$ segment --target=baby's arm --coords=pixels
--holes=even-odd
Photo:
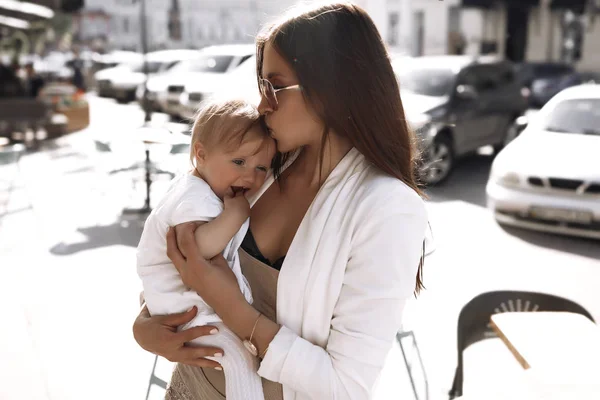
[[[247,201],[241,194],[233,198],[226,198],[224,209],[214,220],[208,222],[204,222],[196,228],[195,235],[195,239],[202,255],[206,259],[210,259],[222,253],[229,242],[238,231],[249,216],[250,207]],[[175,226],[176,234],[178,233],[178,226]]]

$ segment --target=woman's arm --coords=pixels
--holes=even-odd
[[[368,399],[401,324],[402,311],[407,300],[415,290],[416,276],[427,225],[427,218],[423,202],[415,197],[401,196],[398,204],[394,195],[380,207],[373,208],[370,216],[355,230],[342,288],[333,315],[329,339],[325,349],[302,338],[289,329],[263,317],[258,321],[253,340],[260,354],[268,349],[258,372],[265,378],[282,384],[304,394],[311,399]],[[197,255],[184,259],[178,249],[172,230],[167,237],[167,252],[187,285],[194,288],[240,338],[248,339],[258,313],[243,299],[233,273],[223,260],[218,259],[208,263]],[[187,251],[194,251],[193,235],[189,232],[180,240]]]
[[[256,346],[261,355],[279,329],[279,325],[263,316],[257,321],[258,311],[248,303],[240,290],[237,279],[225,259],[220,255],[208,261],[203,256],[199,248],[202,244],[196,245],[195,234],[197,223],[191,222],[182,224],[176,229],[169,229],[167,236],[167,254],[179,272],[184,283],[198,292],[206,303],[210,305],[228,327],[242,339],[248,339],[254,327],[255,321],[257,323],[252,341]]]

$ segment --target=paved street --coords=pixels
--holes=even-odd
[[[144,192],[141,171],[110,175],[106,171],[131,163],[123,155],[144,154],[140,147],[111,154],[98,153],[94,145],[94,138],[109,139],[122,138],[143,123],[143,114],[136,105],[118,105],[111,100],[91,97],[91,128],[46,144],[42,151],[24,155],[18,166],[0,163],[0,312],[4,321],[0,342],[0,399],[86,400],[91,399],[144,399],[154,358],[136,345],[131,334],[131,324],[138,310],[138,296],[141,286],[135,272],[135,249],[143,224],[141,217],[120,215],[123,208],[142,205]],[[478,293],[495,289],[518,289],[547,292],[564,296],[579,302],[600,321],[600,246],[598,241],[567,238],[497,226],[485,206],[484,188],[492,160],[491,156],[477,155],[464,160],[446,184],[428,191],[430,218],[437,249],[425,262],[425,292],[407,307],[406,326],[415,330],[429,379],[432,399],[446,398],[456,363],[456,319],[461,306]],[[500,384],[520,368],[503,346],[495,340],[473,346],[466,355],[465,392],[470,385]],[[387,371],[381,390],[385,392],[386,382],[406,376],[403,366],[397,363]],[[181,124],[168,123],[166,116],[156,115],[152,123],[178,132],[186,127]],[[159,196],[169,179],[162,176],[154,186],[153,196]],[[162,361],[158,375],[168,380],[170,364]],[[186,155],[170,160],[185,167]],[[387,399],[400,398],[397,394],[388,393]]]

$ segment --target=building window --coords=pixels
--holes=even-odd
[[[130,27],[129,22],[129,18],[127,17],[123,17],[123,32],[125,33],[129,33],[129,29]]]

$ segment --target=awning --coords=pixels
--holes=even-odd
[[[48,7],[32,3],[33,2],[24,2],[13,0],[0,0],[0,16],[18,19],[28,21],[37,21],[50,19],[54,17],[54,11]]]

